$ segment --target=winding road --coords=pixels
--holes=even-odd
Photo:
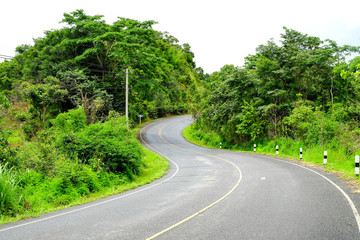
[[[338,179],[331,174],[290,161],[254,154],[240,153],[217,149],[207,149],[189,143],[181,135],[182,129],[193,121],[189,115],[153,121],[141,130],[141,141],[147,147],[169,159],[171,167],[166,176],[149,184],[130,191],[86,204],[47,214],[38,218],[25,220],[0,226],[0,239],[8,240],[15,239],[167,239],[281,239],[360,239],[359,229],[360,219],[358,212],[360,200],[342,180]]]

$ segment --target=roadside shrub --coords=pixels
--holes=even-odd
[[[69,133],[67,134],[74,132],[78,132],[85,128],[86,126],[86,115],[83,108],[81,106],[80,108],[71,110],[65,113],[59,114],[55,119],[51,120],[51,122],[54,127],[54,129],[59,130],[59,134],[61,132]]]
[[[54,206],[65,205],[77,200],[82,196],[88,195],[90,193],[100,190],[102,186],[100,181],[96,172],[93,172],[89,166],[76,163],[70,160],[59,160],[55,163],[54,176],[45,176],[41,172],[37,172],[33,170],[26,170],[22,177],[21,186],[23,187],[26,198],[27,208],[40,209],[38,208],[45,209],[49,206]]]
[[[25,188],[29,186],[36,186],[43,182],[45,180],[45,176],[41,172],[37,172],[31,169],[26,169],[21,175],[20,187]]]
[[[131,179],[135,175],[139,174],[141,166],[143,166],[141,159],[142,155],[141,147],[134,134],[128,129],[125,118],[116,116],[112,117],[103,123],[97,123],[82,127],[85,119],[85,117],[81,124],[75,124],[80,127],[70,128],[74,123],[71,117],[66,117],[66,114],[61,114],[54,122],[54,135],[58,134],[56,141],[56,147],[63,153],[67,155],[74,160],[78,159],[82,163],[93,166],[94,170],[105,170],[116,173],[122,173],[126,175]],[[68,130],[61,131],[64,128]]]
[[[3,165],[7,164],[10,165],[9,167],[17,166],[17,162],[15,161],[16,149],[12,148],[9,143],[8,139],[11,134],[11,132],[9,131],[3,131],[1,128],[0,131],[0,165],[3,164]]]
[[[69,161],[62,161],[57,163],[56,170],[56,176],[62,180],[62,187],[61,192],[66,193],[66,188],[70,188],[74,187],[80,195],[86,195],[92,192],[98,191],[101,187],[96,172],[93,172],[89,166],[83,164],[79,164],[68,160]]]
[[[128,127],[124,117],[120,117],[116,114],[112,114],[106,122],[86,125],[86,116],[83,109],[79,108],[59,115],[56,119],[51,121],[52,127],[38,132],[36,140],[22,145],[14,156],[19,168],[19,173],[5,167],[1,167],[0,178],[1,201],[0,214],[15,215],[22,210],[33,211],[45,211],[55,206],[70,204],[84,196],[100,191],[104,188],[121,185],[134,179],[144,168],[142,148],[135,135]],[[3,149],[9,147],[7,134],[0,134],[0,157],[4,155]],[[8,158],[0,160],[7,162]]]
[[[105,187],[116,186],[120,185],[126,182],[129,182],[125,175],[120,175],[110,172],[109,173],[99,172],[98,174],[98,178],[100,182],[101,186]]]
[[[33,120],[31,120],[26,122],[22,125],[22,129],[25,135],[25,139],[28,141],[32,141],[31,140],[36,134],[39,129],[38,124]]]
[[[64,158],[64,156],[57,151],[51,143],[34,142],[30,142],[20,147],[16,157],[18,162],[19,162],[23,169],[31,169],[40,172],[44,173],[46,175],[51,175],[54,169],[55,160]]]

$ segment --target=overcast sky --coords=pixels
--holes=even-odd
[[[157,30],[168,32],[179,40],[180,44],[189,43],[195,55],[195,60],[197,67],[202,67],[208,74],[218,70],[226,64],[243,65],[245,57],[249,54],[254,54],[257,46],[266,43],[271,37],[278,41],[285,26],[310,35],[319,37],[323,40],[328,38],[334,40],[340,45],[348,44],[360,46],[360,19],[359,14],[360,0],[303,0],[299,1],[281,0],[216,0],[125,0],[103,0],[99,1],[83,0],[64,0],[60,1],[38,0],[3,0],[1,4],[0,23],[1,36],[0,41],[0,54],[13,56],[16,46],[23,44],[33,44],[33,38],[42,37],[45,30],[61,28],[59,24],[63,17],[63,13],[69,13],[77,9],[84,9],[87,15],[104,15],[104,19],[110,24],[120,17],[130,18],[142,21],[147,20],[154,20],[159,23],[153,27]]]

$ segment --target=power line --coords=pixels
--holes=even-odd
[[[49,66],[54,67],[68,67],[68,65],[64,63],[58,64],[46,61],[34,60],[25,59],[21,58],[17,58],[13,56],[3,55],[5,54],[0,54],[0,58],[5,59],[9,59],[14,60],[20,63],[27,62],[33,63],[37,63],[41,65]],[[103,67],[102,65],[88,62],[83,62],[79,61],[80,63],[90,65],[85,67],[88,70],[95,72],[104,73],[117,74],[121,74],[125,75],[125,72],[127,68],[123,66],[121,69],[122,71],[120,72],[110,71],[91,68],[89,67]],[[131,69],[130,72],[132,71]]]
[[[135,70],[132,70],[129,74],[129,70],[127,68],[119,72],[109,71],[97,69],[87,67],[82,70],[87,71],[94,73],[110,74],[115,78],[120,77],[120,85],[125,80],[125,86],[121,85],[115,87],[113,82],[102,82],[96,81],[95,86],[96,88],[100,88],[104,90],[109,94],[116,95],[121,94],[119,95],[124,95],[123,89],[125,88],[125,109],[127,120],[128,118],[128,95],[132,88],[128,86],[129,79],[129,75],[131,72],[131,81],[139,82],[140,81],[149,81],[158,82],[153,79],[147,78],[143,75],[139,75],[139,72]],[[50,62],[29,60],[30,59],[17,59],[17,58],[1,54],[0,53],[0,58],[7,60],[16,61],[20,63],[35,63],[43,66],[47,66],[55,70],[54,68],[70,68],[67,64],[62,63],[56,64]],[[17,68],[12,68],[8,70],[18,71],[22,76],[24,72],[35,73],[39,73],[39,71],[19,69]],[[94,66],[95,64],[87,63]],[[135,71],[138,73],[134,74]],[[123,78],[125,74],[125,79]],[[55,72],[52,74],[56,74]]]
[[[0,58],[10,59],[14,58],[14,57],[6,55],[0,54]]]
[[[69,68],[69,66],[64,63],[57,64],[44,61],[38,61],[26,59],[17,59],[17,58],[1,54],[0,53],[0,58],[5,59],[9,59],[14,60],[20,63],[25,63],[23,62],[32,63],[37,63],[43,66],[48,66],[54,68]],[[81,70],[85,71],[89,71],[97,73],[101,73],[110,74],[117,76],[121,76],[125,77],[126,75],[126,68],[120,70],[123,70],[121,71],[111,71],[92,68],[86,67],[85,68]],[[144,76],[142,75],[136,74],[134,73],[135,69],[129,69],[129,76],[132,76],[131,80],[138,80],[135,78],[142,78],[139,80],[151,80],[148,78],[144,78]],[[37,73],[40,71],[21,69],[17,68],[13,68],[10,70],[16,70],[14,71],[33,73]],[[93,64],[96,66],[101,66],[99,65]]]
[[[66,63],[62,63],[58,64],[46,61],[35,60],[31,60],[22,58],[17,58],[13,56],[3,55],[5,54],[0,54],[0,58],[7,59],[12,59],[20,63],[27,62],[33,63],[37,63],[45,66],[58,67],[69,67]],[[88,62],[84,62],[78,61],[83,64],[87,64],[90,66],[83,66],[87,69],[96,72],[102,73],[121,74],[125,75],[126,68],[128,68],[128,66],[121,66],[121,72],[117,72],[104,70],[92,68],[89,67],[94,67],[99,66],[97,67],[102,67],[102,65]],[[138,73],[138,69],[129,69],[129,74],[135,74],[132,72],[137,71]],[[20,56],[22,55],[18,55],[16,56]]]

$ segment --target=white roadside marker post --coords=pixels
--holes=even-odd
[[[222,143],[220,141],[220,150],[222,147]]]
[[[302,148],[300,148],[300,160],[302,160]]]
[[[359,157],[357,154],[355,157],[355,175],[358,176],[359,176]]]
[[[254,153],[256,153],[256,144],[254,144]]]
[[[327,163],[327,151],[324,151],[324,157],[323,164],[326,165]]]
[[[279,147],[280,146],[276,145],[276,153],[278,156],[279,152]]]

